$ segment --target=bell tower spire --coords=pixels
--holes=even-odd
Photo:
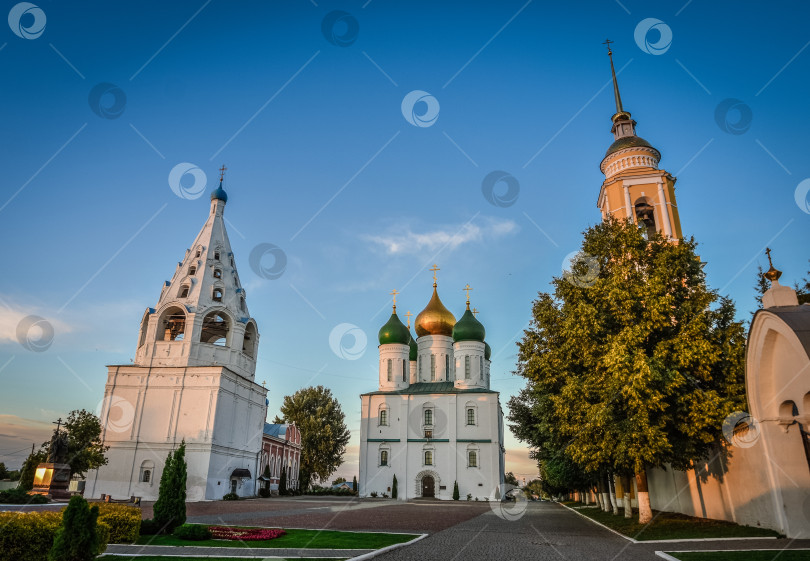
[[[620,219],[631,220],[643,229],[645,236],[659,232],[669,239],[678,241],[682,236],[674,190],[676,178],[658,167],[662,154],[648,142],[636,134],[636,122],[624,108],[620,94],[611,46],[613,41],[607,39],[603,44],[607,46],[607,53],[609,57],[616,112],[611,118],[614,141],[607,150],[600,167],[606,178],[602,185],[597,203],[604,217],[610,215]]]

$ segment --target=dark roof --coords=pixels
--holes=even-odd
[[[635,147],[645,147],[655,149],[649,142],[640,137],[634,135],[632,136],[623,137],[616,140],[611,144],[606,153],[605,156],[606,157],[613,153],[623,149]]]
[[[287,428],[288,424],[275,424],[265,423],[263,431],[265,435],[281,438],[285,438]]]
[[[795,306],[778,306],[762,309],[757,311],[752,322],[752,326],[756,319],[757,315],[763,312],[768,312],[774,314],[792,329],[804,348],[809,358],[810,356],[810,304],[803,304]]]
[[[237,468],[232,471],[231,477],[248,478],[252,477],[251,476],[250,472],[248,469],[242,468]]]
[[[394,395],[399,394],[403,395],[418,394],[456,393],[499,393],[491,390],[476,388],[464,389],[456,388],[452,382],[423,382],[412,384],[408,387],[402,390],[394,391],[380,391],[368,392],[361,395]]]

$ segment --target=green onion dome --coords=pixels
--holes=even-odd
[[[485,342],[485,351],[484,356],[486,360],[490,360],[491,354],[491,348],[489,344]]]
[[[465,341],[475,341],[484,342],[485,334],[485,329],[482,323],[478,321],[470,310],[468,301],[466,311],[459,320],[453,327],[452,335],[454,342]]]
[[[388,321],[380,330],[378,336],[380,345],[389,344],[399,344],[408,345],[411,339],[410,332],[408,328],[401,322],[396,313],[396,307]]]
[[[410,348],[409,355],[409,361],[416,361],[418,354],[418,346],[415,340],[411,336],[409,343]],[[410,331],[409,334],[410,336]]]

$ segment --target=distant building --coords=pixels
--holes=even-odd
[[[332,489],[337,490],[345,490],[354,491],[354,483],[349,481],[345,481],[340,483],[332,485]]]
[[[295,424],[275,424],[265,423],[262,441],[262,453],[260,477],[263,486],[270,490],[272,494],[278,494],[282,470],[286,470],[286,488],[291,490],[299,488],[299,479],[301,448],[301,434]],[[266,467],[269,467],[270,477],[264,477]]]

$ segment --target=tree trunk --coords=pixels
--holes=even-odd
[[[601,504],[603,512],[610,512],[611,508],[610,497],[610,488],[605,475],[604,475],[599,478],[599,485],[601,493]]]
[[[646,472],[643,468],[637,471],[636,476],[637,496],[639,507],[639,524],[646,524],[652,521],[652,512],[648,489]]]
[[[624,518],[632,518],[631,491],[631,480],[629,476],[624,476],[622,477],[624,512]]]
[[[610,473],[607,477],[608,491],[610,499],[610,503],[612,508],[612,513],[617,516],[619,512],[618,508],[617,499],[615,492],[615,485],[614,478]]]

